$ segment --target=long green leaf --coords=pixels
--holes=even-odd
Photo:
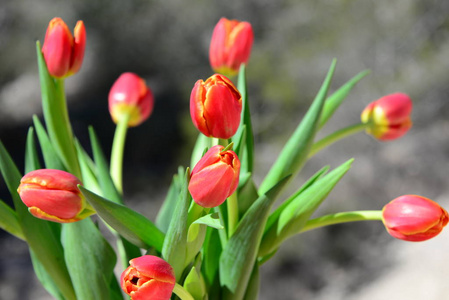
[[[284,240],[298,232],[304,225],[313,213],[325,199],[339,181],[350,168],[353,160],[351,159],[318,180],[292,200],[290,204],[284,208],[276,221],[264,234],[258,255],[261,257],[268,255],[277,249]]]
[[[258,250],[270,209],[275,199],[284,186],[288,181],[288,176],[282,180],[265,194],[258,198],[243,217],[238,226],[234,234],[233,234],[224,248],[220,257],[219,266],[220,282],[224,289],[224,295],[223,299],[242,300],[257,257]]]
[[[186,257],[187,245],[187,233],[188,211],[191,200],[190,194],[188,190],[188,184],[190,177],[190,170],[187,168],[185,175],[183,179],[181,194],[180,195],[175,208],[171,222],[167,231],[163,246],[162,253],[163,258],[173,267],[177,279],[179,280],[183,271]]]
[[[159,211],[156,218],[156,224],[163,232],[167,232],[169,226],[172,219],[173,213],[180,193],[179,184],[179,178],[177,174],[175,174],[170,185],[169,189],[164,202],[163,202],[162,206]]]
[[[336,60],[334,59],[323,83],[318,93],[308,111],[299,125],[282,150],[279,156],[263,181],[259,189],[259,194],[263,194],[273,186],[281,179],[291,174],[294,178],[307,160],[307,157],[314,140],[315,134],[317,130],[323,105],[335,70]]]
[[[74,300],[76,299],[71,280],[64,262],[64,256],[63,249],[58,237],[50,225],[48,221],[41,220],[34,217],[28,212],[28,208],[24,205],[16,191],[19,185],[22,176],[3,145],[0,140],[0,170],[7,186],[13,199],[14,204],[18,220],[28,244],[30,248],[34,253],[37,258],[63,294],[66,300]]]
[[[65,97],[64,87],[64,83],[63,79],[53,79],[48,72],[48,70],[42,53],[39,40],[36,44],[36,49],[38,61],[40,83],[41,87],[42,103],[43,110],[45,121],[50,139],[58,155],[68,170],[73,174],[79,178],[81,178],[81,174],[73,139],[73,135],[69,119]]]
[[[34,136],[34,131],[33,127],[30,127],[28,131],[27,138],[25,156],[25,173],[28,173],[34,170],[42,168],[40,166],[40,165],[35,143]]]
[[[0,201],[0,228],[1,228],[6,231],[20,239],[25,240],[25,237],[23,233],[17,217],[16,213],[11,207],[1,200]]]
[[[65,251],[65,259],[74,287],[76,293],[77,299],[111,299],[110,294],[109,287],[116,261],[115,252],[102,235],[91,219],[88,218],[81,221],[63,225],[62,238]]]
[[[80,190],[87,200],[97,212],[97,213],[104,221],[121,235],[136,246],[147,249],[153,246],[157,251],[161,252],[164,239],[164,235],[152,222],[142,215],[125,206],[105,199],[80,186]]]
[[[368,70],[366,70],[361,72],[355,76],[342,86],[330,96],[329,96],[324,105],[320,120],[319,128],[323,127],[346,98],[349,93],[360,80],[371,72]]]
[[[38,138],[45,164],[46,169],[51,169],[66,170],[64,165],[58,156],[52,145],[48,136],[42,124],[39,120],[37,116],[33,115],[33,120],[36,132]]]

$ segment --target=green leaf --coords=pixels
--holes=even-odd
[[[248,285],[245,295],[244,300],[257,300],[258,298],[260,284],[259,265],[255,263]]]
[[[246,73],[246,68],[245,64],[241,64],[238,77],[238,82],[237,87],[242,97],[242,110],[241,123],[237,132],[232,141],[239,141],[243,136],[244,142],[242,143],[239,142],[239,147],[243,148],[243,153],[239,157],[242,163],[241,169],[244,173],[253,171],[254,149],[254,139],[251,120],[250,109],[248,98],[247,88]]]
[[[114,229],[121,235],[136,246],[147,249],[147,248],[154,247],[157,251],[161,252],[164,239],[164,235],[152,222],[142,215],[125,206],[105,199],[93,193],[81,186],[78,187],[87,200],[96,211],[99,216],[110,226]]]
[[[1,228],[6,231],[20,239],[25,240],[25,237],[20,226],[16,213],[11,207],[1,200],[0,201],[0,228]]]
[[[25,173],[28,173],[34,170],[41,169],[35,143],[34,136],[34,131],[33,127],[30,127],[28,131],[26,144],[25,157]]]
[[[66,170],[63,163],[58,156],[52,145],[46,132],[42,124],[39,120],[37,116],[33,115],[33,120],[39,142],[44,160],[46,168],[51,169]]]
[[[92,126],[89,126],[89,133],[92,149],[94,160],[97,167],[97,174],[101,189],[104,197],[116,203],[123,204],[123,200],[122,197],[117,189],[114,184],[109,170],[109,166],[102,149],[98,138]]]
[[[239,212],[239,216],[243,216],[252,204],[257,200],[259,196],[257,190],[257,188],[253,180],[251,173],[241,173],[240,175],[238,191],[238,200]]]
[[[30,254],[33,266],[34,271],[36,275],[36,276],[41,283],[44,288],[55,298],[59,300],[64,300],[64,298],[60,292],[58,288],[51,277],[46,271],[32,250],[30,248]]]
[[[224,229],[224,227],[222,221],[219,217],[218,213],[211,213],[213,214],[208,214],[200,218],[193,222],[193,224],[200,224],[204,225],[217,229]]]
[[[297,233],[302,228],[313,213],[325,199],[339,181],[350,168],[353,160],[351,159],[318,180],[292,200],[289,205],[284,208],[276,221],[264,234],[259,252],[259,256],[265,256],[276,250],[283,241],[289,237]]]
[[[37,258],[58,287],[66,300],[74,300],[76,299],[70,277],[67,270],[64,260],[63,248],[59,240],[59,236],[55,236],[55,231],[50,225],[48,221],[41,220],[34,217],[28,212],[28,208],[24,205],[19,196],[17,190],[22,176],[1,142],[0,143],[0,170],[12,197],[14,204],[18,220],[30,249],[33,251]]]
[[[83,180],[83,185],[88,189],[96,193],[100,194],[101,192],[97,179],[91,167],[91,163],[89,161],[90,159],[87,154],[78,141],[79,140],[75,140],[75,145],[77,152],[78,156],[78,160],[80,165],[81,172]]]
[[[204,281],[201,277],[201,275],[199,271],[194,267],[192,267],[185,280],[183,285],[184,289],[188,291],[193,297],[196,300],[203,300],[203,298],[206,292],[205,289],[205,285]]]
[[[162,256],[173,268],[177,279],[179,280],[183,271],[186,257],[187,247],[187,231],[188,211],[191,199],[188,189],[188,185],[190,177],[190,170],[187,168],[183,181],[181,192],[173,213],[173,216],[166,234],[162,250]]]
[[[260,186],[259,190],[259,194],[263,194],[273,186],[281,179],[288,175],[292,174],[291,178],[294,178],[307,160],[308,154],[313,143],[316,131],[317,131],[322,109],[336,66],[336,60],[334,59],[326,77],[315,99],[301,122],[282,150],[280,154]]]
[[[77,299],[111,299],[109,289],[110,282],[113,275],[113,271],[116,261],[115,252],[104,238],[90,218],[80,221],[63,225],[62,235],[62,239],[65,251],[65,259],[74,287],[76,293]]]
[[[190,165],[192,169],[195,167],[196,163],[200,160],[203,155],[206,148],[210,148],[213,146],[212,142],[212,138],[210,138],[206,136],[201,133],[199,133],[198,137],[195,144],[193,151],[192,149],[191,161]]]
[[[243,217],[238,226],[234,234],[233,234],[224,248],[220,257],[219,266],[220,282],[225,290],[223,299],[241,300],[244,296],[257,256],[258,250],[270,209],[275,199],[284,186],[288,181],[288,176],[282,180],[265,194],[258,198]]]
[[[179,178],[177,174],[175,174],[171,183],[166,197],[160,209],[156,218],[156,223],[157,227],[163,231],[161,232],[167,232],[169,225],[171,221],[174,210],[180,193],[179,184]]]
[[[81,174],[73,139],[72,131],[68,115],[67,106],[65,98],[64,85],[64,79],[55,79],[50,76],[42,53],[39,40],[36,44],[36,49],[38,61],[42,100],[42,105],[45,121],[50,139],[58,155],[70,173],[71,173],[81,179]]]
[[[205,241],[204,241],[202,250],[203,256],[203,261],[201,267],[204,278],[208,287],[212,287],[208,290],[214,290],[216,293],[219,289],[217,272],[219,265],[219,258],[222,251],[221,245],[218,233],[218,231],[214,229],[209,227],[207,229]],[[213,299],[210,294],[212,292],[209,292],[210,299]],[[216,286],[215,289],[211,286]]]
[[[329,96],[324,105],[320,120],[319,128],[323,127],[346,98],[349,93],[360,80],[370,73],[369,69],[361,72],[355,76],[342,86],[330,96]]]

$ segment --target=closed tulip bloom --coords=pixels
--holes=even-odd
[[[412,101],[408,95],[401,93],[395,93],[383,97],[369,104],[362,112],[361,117],[362,122],[369,124],[366,130],[368,134],[370,134],[376,138],[383,141],[396,139],[404,135],[412,127],[412,122],[410,117],[412,110]]]
[[[224,139],[231,138],[236,132],[240,124],[242,105],[242,98],[240,93],[230,80],[223,75],[216,74],[204,81],[199,79],[195,84],[190,97],[190,112],[193,123],[198,130],[206,136]]]
[[[237,74],[242,63],[247,63],[250,57],[251,49],[253,42],[254,36],[251,24],[247,22],[242,22],[235,20],[229,20],[225,18],[221,18],[214,29],[211,40],[209,54],[210,62],[212,67],[215,72],[229,76],[233,76]]]
[[[383,222],[388,232],[395,238],[407,241],[424,241],[434,237],[439,234],[448,222],[448,214],[446,210],[439,206],[436,202],[424,197],[413,195],[404,195],[393,200],[384,207],[382,212]]]
[[[235,152],[231,150],[223,151],[223,146],[218,145],[209,149],[192,170],[191,177],[188,188],[195,202],[200,206],[209,208],[221,205],[228,197],[234,193],[238,185],[240,168],[240,162]]]
[[[81,183],[79,179],[73,175],[65,171],[50,169],[41,169],[27,173],[21,180],[18,190],[20,196],[25,205],[29,208],[29,212],[36,217],[42,219],[60,223],[67,223],[81,220],[94,213],[94,211],[87,203],[77,186]]]
[[[151,91],[147,86],[144,80],[134,73],[127,72],[122,74],[114,83],[109,93],[109,110],[112,118],[115,123],[118,123],[122,118],[127,117],[129,127],[137,126],[149,118],[153,109],[154,103],[153,95]]]
[[[42,51],[50,75],[57,78],[63,78],[74,74],[78,72],[82,64],[85,50],[86,38],[86,33],[84,25],[82,21],[78,21],[75,27],[73,36],[66,24],[61,18],[52,18],[47,29]]]
[[[121,286],[124,292],[130,296],[132,300],[169,300],[172,294],[176,281],[173,269],[166,261],[158,257],[150,255],[145,255],[140,257],[130,260],[130,266],[121,274]]]

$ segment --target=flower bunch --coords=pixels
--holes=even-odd
[[[73,135],[65,98],[64,80],[78,71],[82,63],[86,39],[85,25],[79,20],[73,36],[59,17],[50,22],[42,49],[37,42],[39,72],[41,83],[44,125],[37,117],[33,119],[38,145],[34,141],[34,131],[30,131],[26,149],[25,174],[21,174],[4,146],[0,142],[0,170],[11,193],[14,208],[0,202],[0,224],[3,229],[28,243],[33,264],[44,287],[57,299],[123,299],[123,291],[134,300],[146,299],[169,300],[174,293],[182,300],[222,299],[226,300],[257,299],[259,268],[274,255],[285,241],[306,231],[339,223],[372,220],[382,222],[390,236],[407,241],[423,241],[437,236],[448,223],[448,213],[439,204],[422,196],[404,195],[386,204],[382,210],[343,212],[312,218],[314,213],[352,166],[352,158],[331,170],[325,166],[285,198],[282,194],[313,155],[336,142],[363,130],[382,141],[394,140],[404,136],[411,127],[412,100],[406,94],[396,93],[382,97],[368,105],[361,113],[361,121],[338,130],[318,141],[315,136],[342,104],[351,90],[368,72],[361,72],[328,96],[336,65],[334,60],[314,100],[259,185],[254,180],[255,164],[255,150],[246,77],[246,69],[253,41],[253,32],[250,23],[222,18],[214,29],[210,46],[210,64],[216,74],[194,83],[190,98],[190,111],[192,122],[199,132],[192,154],[190,167],[180,167],[170,186],[164,203],[154,221],[127,206],[123,195],[122,176],[124,150],[127,129],[142,124],[153,113],[154,95],[143,78],[136,74],[125,71],[112,85],[109,95],[109,111],[116,128],[111,153],[104,153],[95,130],[90,127],[90,145],[81,145]],[[117,253],[95,223],[101,220],[112,234],[117,245]],[[122,271],[119,281],[114,271],[118,256]],[[238,75],[235,84],[228,76]],[[41,151],[44,161],[36,154]]]

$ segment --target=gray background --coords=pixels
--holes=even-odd
[[[81,71],[66,82],[70,114],[75,133],[83,145],[88,148],[87,127],[91,123],[100,135],[105,149],[110,149],[114,127],[107,110],[107,93],[114,80],[124,71],[133,71],[145,78],[155,94],[155,109],[149,121],[129,131],[124,172],[125,199],[130,206],[154,219],[171,178],[178,165],[187,165],[196,133],[188,113],[189,93],[198,78],[206,79],[212,74],[208,62],[208,46],[213,27],[221,16],[250,21],[256,34],[248,70],[249,90],[256,143],[256,181],[260,182],[283,145],[302,117],[318,89],[333,58],[338,60],[332,91],[363,69],[369,69],[373,72],[359,83],[331,122],[324,128],[319,137],[359,121],[360,112],[370,101],[394,92],[406,92],[414,100],[413,129],[400,140],[382,144],[361,132],[316,155],[305,167],[290,191],[324,165],[335,167],[351,157],[356,158],[353,167],[319,210],[316,215],[346,210],[379,209],[393,198],[405,194],[417,194],[432,198],[448,208],[449,107],[447,100],[449,93],[449,1],[344,1],[256,1],[184,1],[176,0],[154,1],[99,1],[1,0],[0,7],[0,137],[22,169],[25,138],[33,113],[41,116],[40,99],[34,41],[43,40],[48,21],[55,16],[61,16],[72,29],[78,19],[84,20],[87,30],[86,56]],[[263,267],[260,299],[444,299],[448,294],[449,236],[447,232],[426,243],[407,243],[392,239],[378,222],[334,226],[307,233],[286,242],[274,258]],[[26,244],[0,231],[0,298],[9,300],[50,299],[33,275]],[[0,199],[10,201],[4,183],[0,181]]]

